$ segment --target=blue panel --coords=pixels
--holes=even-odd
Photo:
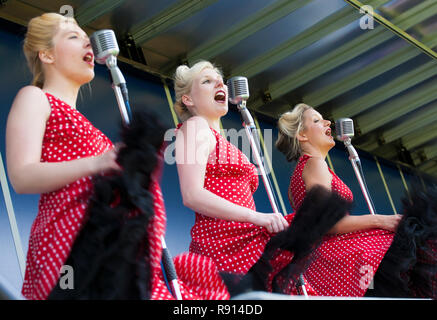
[[[396,209],[396,213],[401,213],[402,209],[402,198],[408,197],[406,190],[403,184],[401,176],[398,168],[388,163],[382,164],[384,163],[380,159],[381,169],[383,173],[393,201],[394,205]]]
[[[360,154],[360,158],[362,163],[364,173],[370,195],[372,198],[376,209],[376,213],[381,214],[393,214],[393,210],[390,203],[389,199],[376,163],[373,157],[371,158]]]
[[[354,206],[351,213],[354,214],[364,214],[369,212],[367,206],[356,178],[352,167],[348,157],[347,151],[342,147],[335,147],[329,152],[331,159],[336,175],[350,188],[353,194],[354,198]]]
[[[330,151],[330,154],[336,174],[349,186],[354,196],[354,207],[352,211],[353,214],[365,214],[369,213],[368,207],[349,159],[349,156],[345,148],[338,142],[338,145]],[[371,197],[375,206],[376,212],[382,214],[392,213],[393,212],[381,179],[376,163],[374,159],[358,151],[366,183]]]

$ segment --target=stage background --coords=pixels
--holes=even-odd
[[[391,214],[395,211],[400,212],[402,206],[401,200],[406,194],[407,189],[428,187],[435,183],[426,176],[419,176],[412,170],[381,159],[364,152],[359,152],[367,182],[378,213]],[[31,77],[27,69],[21,48],[23,39],[24,28],[0,19],[0,149],[2,159],[5,167],[5,129],[9,109],[18,90],[22,87],[30,83]],[[114,95],[110,85],[106,68],[97,64],[95,70],[96,75],[90,86],[83,86],[78,102],[78,108],[94,125],[105,133],[113,142],[117,142],[120,122],[120,116]],[[161,184],[167,213],[167,224],[166,241],[172,255],[187,251],[190,239],[190,229],[194,221],[194,214],[190,209],[183,207],[175,164],[166,164],[164,170]],[[161,79],[150,75],[123,63],[119,63],[120,68],[124,74],[128,85],[132,110],[148,109],[157,112],[169,127],[175,127],[164,83]],[[0,196],[0,274],[8,280],[16,289],[21,289],[22,280],[11,234],[4,197]],[[26,255],[30,229],[37,212],[39,195],[20,195],[15,193],[9,183],[9,189],[24,251]],[[353,191],[355,199],[353,214],[362,214],[367,212],[366,205],[358,185],[346,152],[342,144],[338,143],[330,153],[330,159],[334,170]],[[276,192],[280,191],[280,211],[292,212],[287,196],[289,178],[296,163],[286,163],[284,156],[273,147],[269,157],[272,162],[274,177],[272,181],[276,179],[277,185]],[[260,186],[255,194],[255,203],[259,211],[271,212],[270,205],[260,178]],[[239,114],[232,109],[222,121],[223,129],[242,129]],[[274,124],[262,119],[258,119],[262,133],[272,130],[273,143],[276,139],[277,131]],[[172,88],[169,82],[170,93],[172,96]],[[381,173],[378,168],[378,162],[381,168]]]

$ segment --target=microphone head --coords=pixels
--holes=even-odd
[[[341,141],[346,141],[344,140],[351,139],[354,135],[354,129],[353,120],[349,118],[341,118],[335,121],[335,128],[337,139]]]
[[[114,31],[109,29],[105,29],[94,32],[90,37],[91,45],[94,53],[94,57],[96,62],[100,64],[105,64],[107,59],[111,56],[117,56],[119,53],[119,49],[115,35]]]
[[[249,90],[248,81],[246,77],[238,76],[236,76],[231,78],[227,81],[229,100],[232,104],[238,104],[242,102],[243,100],[246,101],[249,99]]]

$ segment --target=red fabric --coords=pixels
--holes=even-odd
[[[93,187],[92,180],[90,176],[78,180],[56,191],[41,195],[38,214],[31,228],[27,257],[25,277],[22,290],[23,295],[28,299],[46,299],[56,284],[60,275],[60,270],[67,259],[77,235],[84,221],[87,206]],[[59,99],[47,93],[46,94],[51,106],[51,113],[46,125],[46,129],[43,140],[41,162],[55,162],[68,161],[89,156],[96,156],[112,148],[112,142],[101,132],[92,125],[82,114]],[[174,260],[183,299],[229,299],[229,294],[214,264],[210,259],[192,254],[179,255]],[[160,172],[159,168],[154,173],[153,180],[150,187],[154,197],[154,203],[155,215],[148,227],[151,268],[152,299],[173,299],[165,284],[160,264],[162,251],[161,237],[165,234],[166,215],[161,191],[158,180]]]
[[[190,252],[212,258],[220,271],[241,274],[246,274],[251,267],[256,263],[261,256],[267,243],[273,235],[264,228],[250,223],[244,223],[233,221],[227,221],[208,217],[196,211],[195,216],[195,223],[191,230]],[[215,130],[211,129],[216,139],[216,149],[209,156],[205,174],[204,188],[217,195],[235,204],[256,210],[254,202],[253,195],[258,186],[258,178],[256,168],[239,149],[230,143]],[[293,255],[287,251],[281,251],[271,262],[273,269],[270,279],[286,265],[290,262]],[[290,282],[290,292],[296,294],[294,285]],[[285,217],[290,223],[294,215],[290,214]],[[313,292],[311,287],[307,284],[307,292]]]
[[[56,191],[42,194],[39,201],[39,208],[37,216],[31,228],[27,257],[25,277],[21,293],[28,299],[46,299],[58,280],[61,268],[64,264],[69,254],[74,241],[83,221],[89,197],[93,187],[91,177],[84,177]],[[97,129],[77,110],[50,94],[46,93],[51,107],[51,113],[47,122],[42,145],[41,162],[59,162],[68,161],[90,156],[96,156],[112,148],[112,143],[102,132]]]
[[[386,230],[378,229],[370,229],[343,234],[325,236],[321,244],[314,254],[316,258],[304,274],[308,282],[318,295],[325,296],[363,296],[367,290],[376,271],[386,252],[393,241],[394,233]],[[291,179],[290,184],[291,203],[295,211],[299,208],[306,194],[302,173],[306,163],[311,156],[303,155],[299,160]],[[332,175],[331,189],[346,199],[352,200],[353,196],[351,191],[335,173],[329,169]]]
[[[229,299],[230,296],[224,283],[220,277],[215,263],[209,258],[190,253],[186,253],[175,257],[174,262],[179,284],[180,290],[183,300],[195,300],[199,299],[218,300]],[[151,300],[174,300],[165,283],[161,267],[162,243],[162,237],[165,233],[166,217],[163,199],[160,187],[155,175],[151,187],[153,193],[154,201],[155,215],[148,227],[151,270]]]

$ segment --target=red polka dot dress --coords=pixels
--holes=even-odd
[[[217,267],[212,259],[197,254],[189,253],[185,253],[174,257],[173,260],[178,278],[178,282],[183,300],[225,300],[230,298],[229,293],[224,283],[220,277]],[[162,248],[162,244],[161,239],[165,232],[166,216],[160,185],[154,180],[151,185],[154,201],[155,215],[148,228],[150,253],[151,257],[150,261],[151,279],[151,300],[173,300],[175,299],[168,289],[165,282],[161,266]]]
[[[330,235],[325,236],[321,244],[314,253],[315,259],[304,274],[306,279],[319,296],[363,296],[366,292],[381,261],[393,241],[394,233],[383,229],[367,229],[367,230],[352,232],[344,234]],[[295,211],[299,208],[306,194],[305,184],[302,178],[303,169],[310,156],[304,154],[299,160],[291,179],[290,185],[291,203]],[[331,190],[336,192],[346,199],[352,201],[353,197],[352,192],[334,172],[329,169],[332,176]]]
[[[93,190],[92,177],[85,177],[56,191],[41,195],[38,214],[32,226],[30,235],[25,276],[22,292],[27,299],[46,299],[58,281],[60,270],[69,256],[71,249],[84,221],[88,200]],[[82,115],[78,111],[52,95],[46,93],[51,106],[51,113],[46,125],[42,149],[42,162],[57,162],[73,160],[88,156],[96,156],[108,150],[112,147],[111,141]],[[184,299],[229,299],[229,294],[225,285],[219,275],[214,262],[210,259],[193,254],[184,254],[174,258],[174,262],[178,276],[182,295]],[[158,181],[160,170],[154,172],[150,188],[154,198],[154,208],[155,214],[148,226],[151,269],[151,299],[174,299],[167,288],[161,268],[162,245],[161,238],[165,232],[166,215],[161,191]]]
[[[212,259],[191,253],[185,253],[175,257],[173,260],[178,278],[178,282],[183,300],[225,300],[230,298],[229,293],[224,283],[219,275],[217,267]],[[152,177],[150,189],[153,195],[154,203],[154,216],[148,227],[150,255],[151,289],[151,300],[171,300],[175,299],[168,289],[165,281],[161,266],[162,250],[162,238],[165,234],[166,218],[165,208],[162,194],[158,179],[160,175],[160,169],[157,169]]]
[[[31,228],[27,257],[25,276],[22,289],[23,295],[28,299],[46,299],[53,288],[56,284],[60,274],[60,270],[68,257],[74,241],[82,224],[88,200],[92,190],[92,184],[91,177],[84,177],[56,191],[42,194],[39,201],[38,214]],[[47,122],[42,144],[41,162],[63,162],[101,154],[112,148],[112,143],[104,134],[93,126],[81,113],[53,95],[46,93],[51,107],[51,112]]]
[[[220,271],[241,274],[246,274],[249,270],[260,258],[267,243],[274,234],[270,234],[265,228],[249,223],[229,221],[208,217],[196,211],[195,216],[195,223],[191,230],[190,252],[212,258]],[[256,168],[239,149],[229,142],[215,130],[211,128],[216,140],[216,148],[209,156],[205,174],[204,188],[217,195],[235,204],[256,210],[253,195],[258,186],[258,178]],[[269,279],[291,261],[292,255],[289,251],[281,251],[270,262],[273,267],[272,273],[269,275]],[[284,217],[290,222],[294,215],[288,215]],[[311,292],[310,285],[306,289]]]

